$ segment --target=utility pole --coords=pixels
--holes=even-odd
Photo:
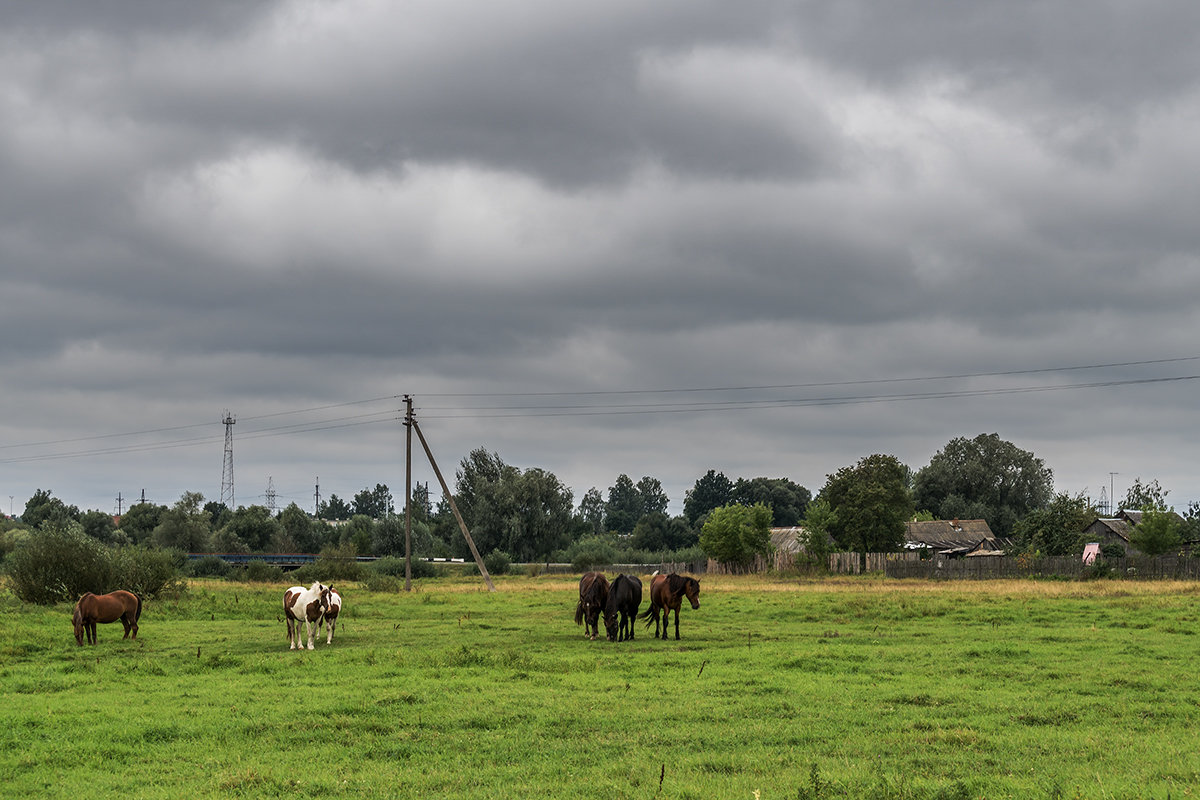
[[[408,420],[411,429],[415,430],[428,458],[441,487],[444,495],[457,521],[477,565],[489,591],[497,591],[493,583],[474,542],[440,470],[415,417]]]
[[[1110,491],[1109,495],[1110,503],[1110,507],[1109,512],[1110,518],[1116,516],[1114,509],[1116,505],[1115,496],[1113,492],[1114,483],[1113,482],[1113,478],[1118,472],[1110,472]]]
[[[232,427],[237,421],[227,409],[224,413],[223,422],[226,428],[224,458],[220,502],[227,508],[232,511],[235,503],[234,492],[233,459],[233,440]]]
[[[314,498],[314,517],[318,519],[320,518],[320,506],[321,498],[319,484],[319,475],[316,479]]]
[[[412,500],[412,462],[411,453],[412,447],[413,407],[411,395],[405,394],[404,398],[406,410],[404,424],[406,428],[406,458],[405,462],[406,472],[405,532],[405,592],[411,591],[411,532],[412,516],[411,512]]]
[[[123,508],[123,498],[120,490],[116,499],[117,503],[117,511],[116,516],[118,517],[122,516]]]

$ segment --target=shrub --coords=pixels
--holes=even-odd
[[[232,571],[231,565],[216,555],[206,555],[199,559],[190,561],[188,565],[188,574],[194,577],[228,577]]]
[[[403,577],[405,573],[405,562],[403,558],[391,557],[383,557],[369,564],[367,571],[399,578]],[[440,573],[435,565],[422,559],[413,558],[411,562],[411,575],[413,579],[438,577]]]
[[[239,578],[246,582],[277,583],[282,582],[284,578],[284,572],[281,567],[268,564],[264,561],[256,560],[247,563],[245,567],[241,569]]]
[[[399,592],[403,586],[403,581],[399,578],[395,576],[376,572],[372,570],[366,570],[362,584],[367,590],[375,592],[388,592],[392,593]]]
[[[1127,554],[1125,548],[1121,544],[1115,543],[1106,543],[1101,546],[1100,551],[1102,557],[1106,560],[1112,560],[1125,558]]]
[[[509,572],[511,565],[511,559],[508,554],[500,550],[496,549],[483,558],[484,565],[491,575],[503,575]]]
[[[67,522],[60,525],[50,523],[19,541],[6,561],[6,567],[14,593],[23,602],[47,605],[65,601],[74,601],[85,592],[105,593],[114,589],[111,559],[107,548],[97,540],[85,534],[78,523]]]
[[[186,582],[180,579],[177,562],[182,559],[182,554],[172,551],[153,549],[143,546],[127,546],[110,551],[113,588],[127,589],[144,598],[155,597],[165,594],[178,595],[186,591]]]
[[[599,537],[587,537],[578,541],[568,552],[572,564],[575,569],[581,571],[586,571],[611,564],[616,561],[616,550],[606,541]]]

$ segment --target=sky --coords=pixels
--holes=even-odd
[[[620,474],[658,478],[678,514],[687,490],[711,468],[731,478],[786,477],[818,493],[830,473],[879,452],[919,470],[954,437],[994,433],[1045,460],[1060,492],[1122,498],[1134,479],[1157,480],[1180,511],[1200,496],[1196,412],[1200,378],[1200,5],[1182,0],[1088,4],[1011,2],[697,0],[590,4],[526,1],[19,2],[0,1],[0,501],[17,514],[38,488],[82,509],[117,510],[140,498],[171,505],[187,491],[222,498],[227,413],[232,416],[234,502],[301,506],[386,483],[403,505],[406,395],[446,479],[480,446],[514,466],[552,471],[579,501],[592,486],[605,493]],[[413,480],[438,484],[417,444]]]

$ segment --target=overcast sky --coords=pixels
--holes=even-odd
[[[323,499],[386,483],[402,504],[404,472],[403,394],[414,395],[418,421],[448,479],[471,449],[483,446],[514,466],[551,470],[575,493],[611,487],[618,475],[658,477],[678,514],[686,490],[710,468],[736,477],[787,477],[818,493],[828,474],[873,453],[890,453],[917,470],[952,438],[993,432],[1046,460],[1060,492],[1123,495],[1134,477],[1159,480],[1179,510],[1200,497],[1200,224],[1200,6],[1186,0],[1136,3],[895,2],[459,2],[0,2],[0,498],[17,513],[39,487],[83,509],[113,510],[141,496],[170,505],[186,490],[220,499],[226,410],[233,414],[236,503],[294,502],[311,511],[318,479]],[[435,480],[418,448],[415,479]]]

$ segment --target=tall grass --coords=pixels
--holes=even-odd
[[[497,578],[498,593],[483,592],[477,578],[419,582],[414,593],[374,592],[344,583],[345,610],[333,646],[288,652],[278,586],[197,580],[184,598],[146,603],[138,641],[121,640],[119,626],[100,626],[98,646],[78,648],[70,634],[69,605],[35,608],[0,590],[0,687],[0,783],[9,797],[537,797],[564,798],[1103,798],[1182,797],[1200,783],[1200,756],[1193,737],[1200,708],[1194,689],[1198,584],[984,582],[937,584],[860,579],[817,581],[704,578],[699,611],[683,607],[680,641],[654,641],[641,626],[633,643],[588,642],[573,621],[577,577]]]

